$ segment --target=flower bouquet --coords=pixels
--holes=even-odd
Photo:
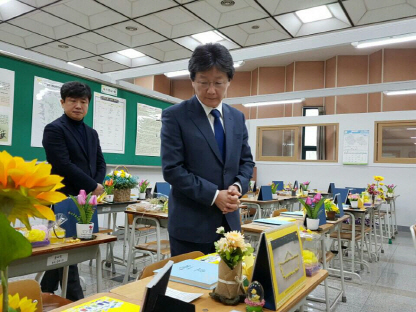
[[[235,305],[244,300],[244,289],[242,283],[242,261],[244,256],[249,256],[254,250],[249,243],[245,243],[244,239],[244,235],[237,231],[232,231],[224,234],[224,228],[221,227],[217,229],[217,234],[223,234],[224,236],[214,243],[216,251],[219,255],[221,259],[219,263],[218,280],[218,284],[213,293],[209,294],[215,299],[218,300],[227,305]]]
[[[79,211],[79,216],[69,211],[69,214],[73,216],[77,219],[78,223],[76,225],[77,237],[81,239],[91,239],[94,225],[91,221],[94,213],[95,207],[97,204],[97,196],[91,194],[93,193],[86,194],[85,190],[80,190],[80,194],[76,197],[69,195],[76,205]]]
[[[30,241],[12,227],[11,223],[15,223],[17,219],[23,223],[29,231],[31,228],[28,217],[34,217],[43,219],[54,220],[55,216],[49,206],[66,199],[65,195],[56,191],[64,186],[61,182],[63,178],[57,175],[51,175],[51,165],[44,163],[36,164],[36,159],[26,163],[22,157],[13,157],[5,151],[0,153],[0,165],[1,170],[0,183],[0,274],[3,293],[0,298],[0,310],[4,312],[29,311],[34,311],[36,304],[26,298],[20,299],[19,295],[10,296],[8,293],[8,278],[7,269],[10,263],[16,260],[30,256],[32,252],[32,247]]]
[[[379,193],[377,186],[375,183],[371,183],[373,184],[368,184],[367,189],[366,188],[367,193],[371,195],[372,197],[372,201],[373,205],[375,202],[375,198]]]
[[[137,186],[138,183],[136,178],[127,172],[127,168],[119,170],[118,171],[116,166],[116,169],[105,176],[104,183],[108,180],[112,179],[114,186],[114,202],[119,202],[130,201],[130,197],[131,189]]]
[[[146,190],[149,185],[150,185],[150,182],[146,179],[147,180],[143,180],[138,184],[139,186],[139,199],[145,199],[146,194]]]
[[[319,209],[324,203],[324,199],[319,192],[313,198],[309,197],[307,197],[305,201],[301,198],[298,198],[299,201],[303,206],[306,212],[307,220],[307,228],[311,230],[317,230],[319,227],[319,216],[322,212],[323,211]]]
[[[334,203],[332,199],[325,199],[324,201],[325,209],[328,221],[329,220],[335,220],[335,214],[340,212],[338,206]]]
[[[391,184],[389,185],[385,185],[385,186],[387,190],[387,197],[393,197],[394,195],[394,190],[397,186],[398,185]]]
[[[360,198],[361,197],[357,194],[349,194],[348,196],[348,200],[349,198],[351,208],[358,208],[358,201]]]
[[[308,194],[308,188],[310,184],[310,181],[306,181],[300,184],[300,188],[303,192],[303,195],[307,196]]]

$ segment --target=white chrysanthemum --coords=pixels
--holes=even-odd
[[[217,228],[216,232],[217,234],[221,234],[224,233],[224,227],[220,226],[222,227]]]

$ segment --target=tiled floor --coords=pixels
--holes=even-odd
[[[335,311],[340,312],[348,311],[359,312],[369,312],[373,311],[398,312],[416,311],[416,251],[413,244],[410,232],[399,232],[395,239],[391,245],[385,245],[385,253],[381,255],[379,262],[370,263],[370,273],[365,272],[361,272],[362,280],[362,285],[351,282],[346,282],[346,290],[347,302],[338,304]],[[96,285],[95,262],[92,267],[86,262],[79,265],[80,271],[80,275],[85,279],[85,296],[96,293]],[[122,284],[111,279],[124,276],[125,271],[125,267],[116,265],[116,274],[111,273],[111,268],[104,267],[103,272],[103,276],[102,291],[107,291]],[[321,297],[324,295],[324,287],[320,286],[311,294]],[[116,255],[121,255],[122,251],[122,242],[117,242],[114,250]],[[148,262],[137,261],[137,267],[139,274],[144,266],[150,263]],[[329,285],[339,286],[339,280],[331,278],[329,278]],[[307,308],[306,311],[316,311],[316,309]],[[102,246],[102,255],[105,255],[105,250]],[[34,278],[33,274],[28,278]],[[320,303],[318,307],[323,307]]]

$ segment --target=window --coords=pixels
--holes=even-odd
[[[257,127],[257,151],[256,160],[261,161],[325,161],[336,162],[338,158],[337,154],[338,146],[338,124],[311,124],[309,125],[273,126]]]
[[[416,163],[416,120],[411,121],[399,121],[377,122],[375,124],[375,132],[376,136],[375,141],[375,146],[374,161],[380,163],[407,163],[412,164]]]

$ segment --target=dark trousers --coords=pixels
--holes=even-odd
[[[80,282],[78,269],[77,265],[69,265],[68,276],[67,291],[66,298],[73,301],[75,301],[84,298],[84,296]],[[46,271],[42,279],[41,284],[41,288],[42,292],[46,292],[53,293],[58,289],[58,282],[62,286],[63,268],[60,268]]]
[[[169,234],[170,248],[171,257],[194,251],[200,251],[205,254],[209,254],[215,252],[214,242],[218,240],[222,237],[222,234],[218,234],[218,236],[216,240],[212,242],[206,243],[197,243],[190,241],[180,240],[173,237]],[[224,228],[225,232],[229,232],[230,228],[226,219],[223,215],[222,225]],[[215,231],[217,229],[212,229]]]

